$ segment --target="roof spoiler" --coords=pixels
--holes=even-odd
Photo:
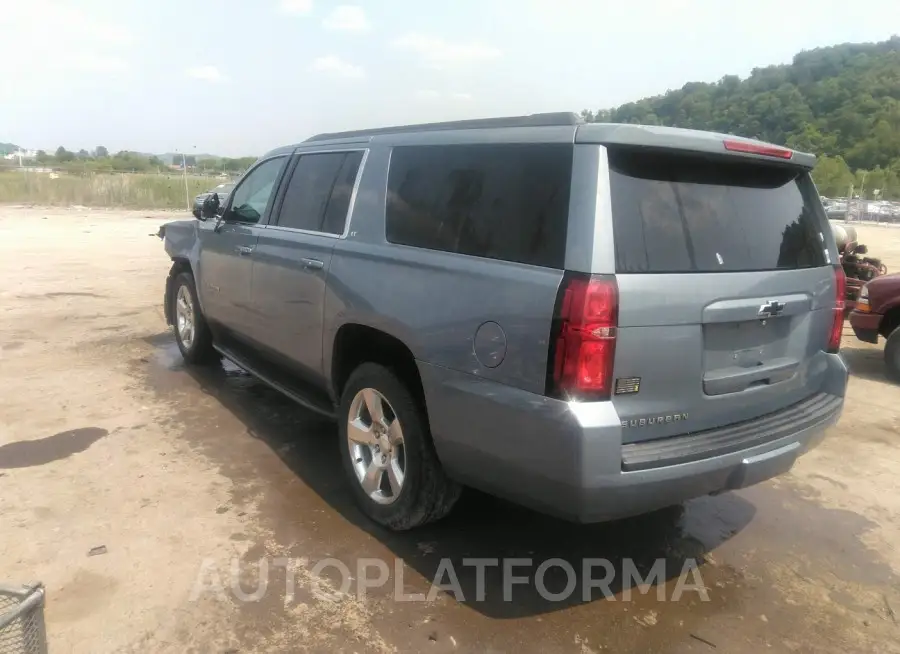
[[[778,164],[795,166],[810,170],[816,165],[815,155],[760,141],[727,134],[677,128],[629,124],[587,124],[579,127],[575,139],[576,143],[595,143],[607,145],[620,145],[733,156]]]

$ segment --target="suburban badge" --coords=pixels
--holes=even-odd
[[[638,427],[642,427],[666,423],[670,423],[684,421],[688,420],[688,413],[674,414],[627,420],[620,421],[623,428]]]

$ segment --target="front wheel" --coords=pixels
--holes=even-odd
[[[342,393],[339,412],[341,449],[344,470],[358,505],[373,520],[394,530],[406,530],[440,519],[450,511],[460,495],[460,487],[444,474],[432,441],[426,412],[405,383],[391,370],[373,363],[364,363],[352,373]]]
[[[212,345],[212,335],[200,308],[193,276],[190,272],[180,272],[173,282],[171,298],[172,306],[171,314],[173,319],[176,342],[186,362],[192,364],[205,364],[218,362],[220,357]]]

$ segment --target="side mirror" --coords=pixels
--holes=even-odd
[[[213,193],[204,200],[201,210],[201,218],[205,220],[216,217],[219,211],[220,205],[219,197],[217,193]]]

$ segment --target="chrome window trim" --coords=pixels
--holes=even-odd
[[[323,232],[298,228],[294,228],[275,225],[267,225],[266,228],[275,231],[290,233],[307,234],[305,235],[321,236],[334,239],[339,239],[343,237],[340,235],[327,232]]]

